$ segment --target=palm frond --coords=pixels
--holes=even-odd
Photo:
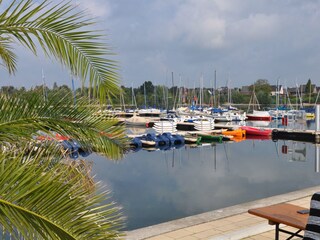
[[[45,0],[38,5],[32,4],[32,0],[21,1],[17,5],[15,0],[0,16],[0,35],[11,36],[27,47],[36,54],[36,46],[34,37],[47,55],[52,55],[71,70],[72,73],[80,77],[84,81],[88,78],[89,82],[89,86],[93,88],[94,95],[97,95],[96,89],[101,87],[99,92],[102,99],[106,96],[106,89],[111,94],[118,92],[118,78],[116,62],[105,58],[113,55],[108,47],[103,43],[102,35],[97,31],[89,30],[94,21],[86,19],[83,12],[78,13],[73,13],[73,6],[69,3],[62,3],[52,6],[49,10],[45,10],[50,4]]]
[[[47,133],[55,132],[79,141],[83,148],[87,150],[103,154],[109,158],[118,159],[122,157],[127,148],[127,139],[124,126],[118,124],[118,120],[112,117],[106,119],[96,114],[99,108],[99,104],[95,104],[88,105],[86,99],[78,99],[76,107],[64,99],[57,99],[54,97],[45,102],[38,96],[34,96],[27,98],[8,97],[4,95],[0,97],[0,142],[7,143],[18,144],[23,141],[32,141],[32,137],[39,131],[43,131]]]
[[[13,74],[16,70],[16,59],[17,59],[15,54],[12,50],[11,46],[10,45],[11,42],[10,39],[6,38],[4,38],[0,36],[0,57],[2,60],[3,64],[6,68],[8,70],[9,74]]]
[[[106,204],[101,206],[102,202],[107,200],[107,191],[100,194],[93,195],[92,191],[80,185],[78,175],[74,165],[58,164],[51,164],[50,158],[43,161],[43,153],[40,152],[36,155],[14,155],[9,152],[1,153],[0,154],[0,221],[5,233],[9,232],[15,239],[21,236],[25,239],[119,239],[120,234],[118,230],[122,227],[123,220],[118,208],[109,200]]]

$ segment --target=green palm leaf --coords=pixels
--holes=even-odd
[[[2,60],[3,64],[11,75],[13,73],[16,71],[16,56],[12,50],[11,46],[10,45],[11,42],[10,39],[6,38],[4,38],[0,36],[0,56]]]
[[[9,153],[0,153],[0,221],[4,229],[17,239],[20,235],[27,239],[119,239],[119,229],[122,225],[123,220],[118,209],[110,202],[102,206],[97,205],[103,200],[106,200],[106,193],[95,194],[94,196],[89,188],[84,188],[79,180],[80,171],[76,171],[77,165],[53,164],[49,159],[43,160],[43,152],[36,155],[13,155]]]
[[[118,239],[122,219],[113,203],[101,206],[100,203],[106,199],[106,193],[96,193],[95,185],[85,168],[86,162],[80,165],[76,162],[68,163],[63,162],[58,152],[59,145],[54,141],[42,142],[38,143],[35,139],[40,131],[50,134],[58,133],[76,139],[86,150],[100,153],[112,159],[121,158],[125,152],[128,145],[123,126],[119,125],[117,119],[110,117],[103,117],[96,114],[100,106],[95,103],[88,105],[88,99],[78,99],[75,107],[67,97],[61,99],[54,96],[46,101],[36,96],[28,97],[10,97],[2,95],[0,99],[0,177],[0,221],[4,235],[8,233],[15,238],[32,239]],[[73,74],[81,77],[83,85],[88,81],[94,95],[100,94],[100,99],[105,100],[107,94],[115,94],[118,90],[118,81],[117,68],[115,62],[104,58],[112,54],[106,45],[101,43],[102,37],[99,32],[90,30],[93,21],[86,19],[84,13],[73,12],[73,7],[69,2],[52,5],[46,0],[38,4],[32,4],[31,0],[14,0],[0,15],[0,59],[10,74],[16,72],[16,57],[11,46],[14,40],[19,42],[37,55],[39,45],[47,56],[52,55],[71,70]]]
[[[83,81],[89,78],[89,86],[93,88],[93,94],[97,95],[96,89],[100,87],[100,96],[103,101],[107,94],[115,94],[118,90],[118,81],[117,68],[114,61],[106,59],[105,56],[112,54],[105,44],[101,44],[102,36],[96,31],[91,31],[90,26],[95,22],[85,19],[84,13],[73,13],[72,9],[75,7],[68,3],[63,3],[55,5],[45,11],[50,5],[47,0],[45,0],[38,5],[32,4],[31,0],[22,1],[17,4],[17,1],[13,1],[11,5],[0,15],[0,36],[10,37],[17,40],[36,54],[37,44],[33,41],[36,39],[46,54],[55,56],[59,61],[70,69],[73,74],[80,76]],[[12,72],[16,68],[11,68]]]
[[[128,145],[128,140],[125,134],[125,130],[123,126],[118,124],[118,120],[112,117],[107,118],[97,115],[99,108],[98,104],[92,104],[88,105],[86,99],[78,99],[76,107],[67,101],[68,95],[64,98],[60,99],[53,97],[45,102],[39,96],[33,96],[26,98],[11,97],[5,96],[0,96],[0,142],[12,144],[16,146],[23,141],[31,141],[33,136],[40,130],[49,134],[55,132],[79,141],[83,148],[87,150],[103,154],[109,158],[116,159],[121,158],[123,154],[126,150]]]

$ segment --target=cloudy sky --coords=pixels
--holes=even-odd
[[[261,78],[268,80],[270,84],[276,84],[278,78],[280,83],[289,86],[306,83],[309,78],[315,83],[320,85],[320,1],[316,0],[197,0],[77,0],[73,1],[80,9],[84,9],[99,21],[98,28],[104,29],[108,36],[107,44],[111,46],[117,55],[113,59],[119,61],[120,66],[121,84],[130,87],[140,86],[144,81],[151,81],[157,85],[163,84],[172,86],[171,73],[173,72],[175,85],[181,85],[190,87],[199,86],[202,75],[204,86],[213,87],[215,70],[217,75],[217,86],[226,86],[228,81],[230,87],[248,85]],[[36,58],[22,48],[18,48],[18,72],[14,77],[10,77],[1,69],[1,85],[11,85],[28,87],[42,84],[41,69],[44,69],[46,82],[50,88],[55,83],[72,85],[68,72],[55,61],[43,59],[41,56]]]

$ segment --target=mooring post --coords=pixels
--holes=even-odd
[[[316,114],[315,118],[316,124],[316,136],[315,153],[316,157],[315,160],[316,160],[315,164],[315,168],[316,172],[320,172],[320,147],[316,144],[319,143],[319,136],[318,132],[320,129],[320,105],[316,105],[316,110],[315,114]]]
[[[316,131],[319,131],[320,129],[320,105],[316,105],[316,114],[315,118],[316,124]]]
[[[319,162],[320,158],[319,160],[320,156],[320,147],[315,144],[315,156],[316,154],[315,163],[315,172],[319,173],[320,171],[320,164]]]

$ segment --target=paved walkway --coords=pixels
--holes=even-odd
[[[247,213],[248,209],[280,203],[287,202],[304,207],[309,208],[310,203],[310,199],[313,193],[320,190],[320,186],[314,187],[276,196],[255,201],[226,208],[193,216],[164,223],[127,232],[126,240],[139,240],[143,239],[156,240],[174,240],[178,239],[185,240],[234,240],[238,239],[249,240],[261,240],[274,239],[274,226],[269,225],[267,220]],[[280,232],[280,239],[285,239],[289,235],[283,235]]]

